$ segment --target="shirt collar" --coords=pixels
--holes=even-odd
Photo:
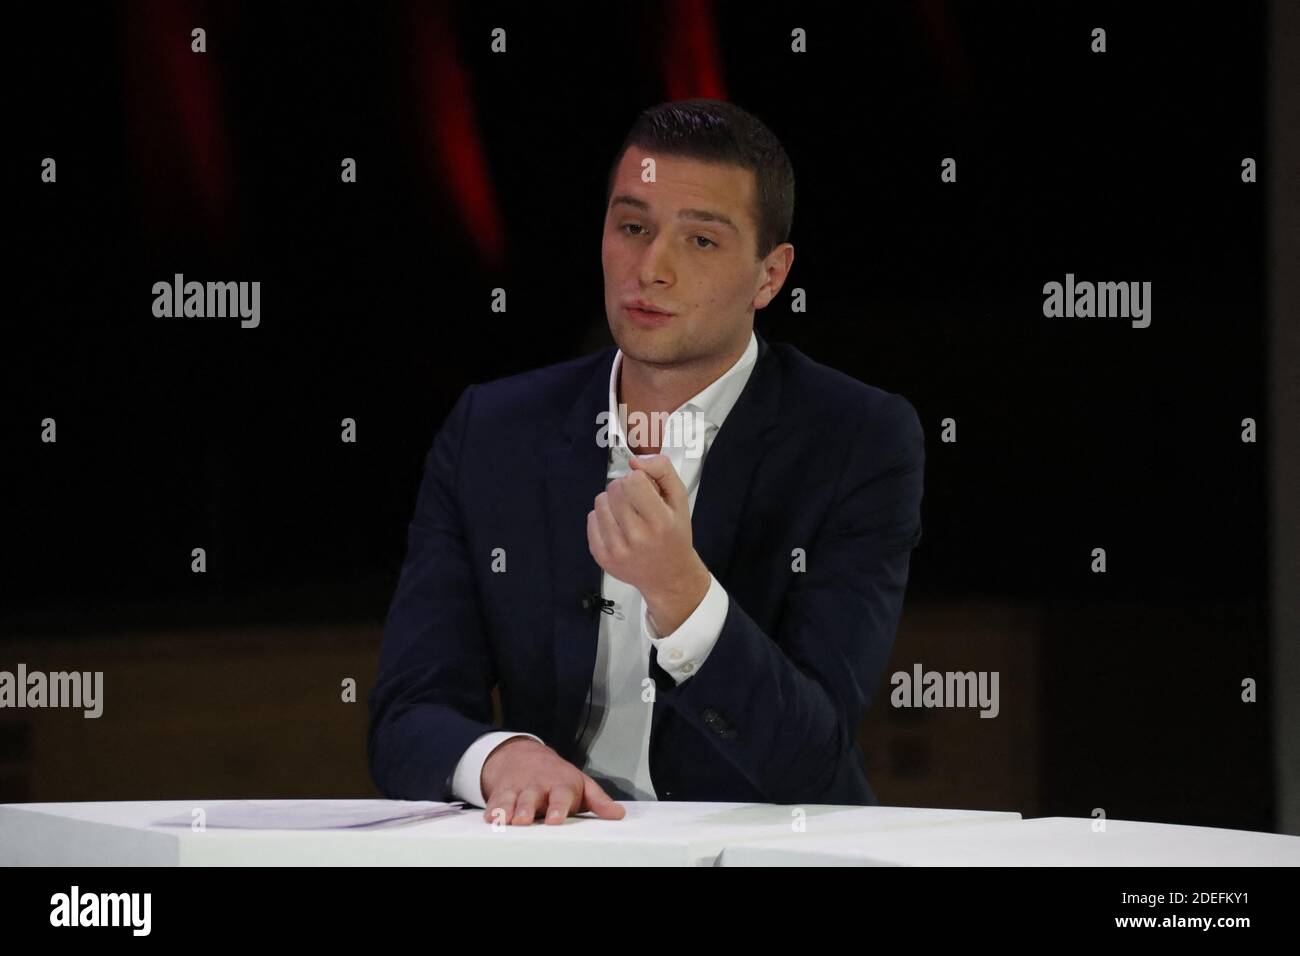
[[[692,410],[699,413],[711,427],[719,429],[738,400],[756,362],[758,348],[756,334],[752,331],[745,350],[737,361],[724,373],[674,411]],[[612,449],[628,454],[618,411],[618,399],[617,388],[623,353],[620,348],[615,354],[611,368],[609,390],[609,438]]]

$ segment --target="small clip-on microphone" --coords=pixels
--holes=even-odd
[[[612,615],[615,613],[615,602],[608,599],[604,599],[601,595],[594,593],[586,594],[582,599],[582,607],[585,611],[592,612],[597,610],[601,613]]]

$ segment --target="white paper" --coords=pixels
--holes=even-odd
[[[446,803],[440,802],[369,799],[343,800],[250,800],[216,803],[209,805],[196,803],[194,810],[203,810],[203,817],[191,812],[154,821],[153,825],[190,827],[200,820],[206,828],[275,829],[334,829],[367,827],[429,819],[460,813],[464,805],[461,801]]]

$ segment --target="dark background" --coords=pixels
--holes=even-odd
[[[439,423],[465,385],[574,357],[607,344],[599,253],[604,181],[615,150],[638,110],[671,97],[719,94],[757,113],[785,143],[797,175],[793,273],[757,330],[915,404],[928,435],[923,539],[913,556],[904,619],[927,608],[1001,606],[1034,610],[1039,711],[1002,716],[1034,726],[1038,810],[1270,830],[1274,817],[1268,712],[1240,701],[1241,679],[1267,680],[1267,443],[1241,443],[1241,419],[1267,417],[1263,186],[1240,181],[1242,157],[1265,161],[1265,21],[1261,4],[1236,2],[1197,16],[1176,5],[931,2],[844,7],[677,3],[577,8],[540,3],[488,10],[473,4],[348,5],[138,4],[26,9],[11,30],[10,315],[2,348],[5,500],[0,640],[166,631],[314,625],[380,627],[397,578],[424,455]],[[238,320],[154,319],[151,286],[179,271],[189,279],[262,281],[262,326],[241,330]],[[1079,280],[1152,282],[1152,321],[1044,319],[1042,286],[1070,272]],[[932,766],[934,805],[957,805],[963,782]],[[188,52],[192,25],[208,29],[208,54]],[[58,159],[58,185],[38,181],[43,157]],[[339,183],[342,157],[358,160],[358,184]],[[190,573],[190,548],[207,548],[208,573]],[[788,51],[793,27],[808,30],[808,54]],[[507,28],[507,54],[489,52],[492,27]],[[357,419],[359,442],[339,442],[341,418]],[[44,417],[58,420],[58,444],[38,441]],[[508,313],[489,311],[495,286],[508,290]],[[1107,53],[1089,52],[1094,26],[1107,29]],[[1090,572],[1092,548],[1106,548],[1108,573]],[[940,161],[957,159],[957,183],[939,181]],[[45,779],[21,792],[59,794],[62,781]],[[945,417],[957,419],[957,444],[938,440]],[[807,290],[808,312],[789,311],[794,287]]]

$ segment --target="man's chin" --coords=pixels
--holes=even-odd
[[[630,348],[623,348],[624,356],[643,365],[664,368],[685,365],[697,357],[685,349],[666,345],[657,347],[653,346],[643,346],[635,344]]]
[[[644,329],[632,327],[625,327],[618,330],[613,336],[617,345],[627,357],[646,364],[663,365],[676,364],[689,357],[689,351],[680,340],[680,336],[667,329]]]

